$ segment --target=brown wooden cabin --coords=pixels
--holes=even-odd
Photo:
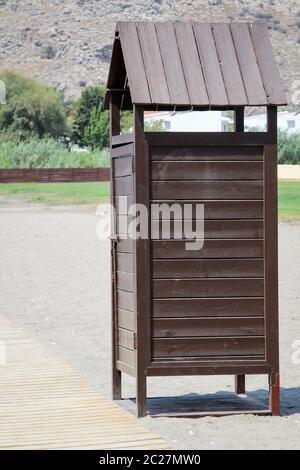
[[[137,416],[143,416],[147,413],[146,398],[146,381],[148,376],[166,376],[228,374],[236,376],[236,393],[245,392],[245,374],[265,374],[269,375],[270,395],[269,413],[279,415],[279,390],[277,260],[277,105],[285,105],[286,101],[266,26],[262,23],[235,23],[133,22],[117,23],[107,86],[106,108],[110,110],[111,141],[111,199],[117,211],[112,244],[113,399],[121,399],[121,372],[136,377]],[[204,203],[205,247],[197,251],[185,251],[185,240],[123,239],[119,229],[120,221],[127,214],[119,205],[119,196],[125,196],[131,201],[150,208],[152,202]],[[235,132],[144,132],[144,110],[233,110],[235,114]],[[244,106],[267,106],[267,132],[244,132]],[[133,134],[120,134],[120,110],[133,110]]]

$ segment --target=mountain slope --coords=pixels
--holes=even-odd
[[[0,0],[0,68],[13,68],[42,81],[57,86],[69,98],[77,97],[84,86],[102,82],[106,80],[115,24],[119,20],[125,19],[223,21],[248,21],[263,20],[269,24],[275,53],[290,104],[297,105],[300,101],[300,6],[298,0],[289,0],[285,2],[274,0],[117,0],[53,0],[49,2],[45,0]]]

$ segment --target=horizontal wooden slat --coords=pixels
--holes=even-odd
[[[127,349],[121,346],[118,346],[118,360],[134,368],[135,368],[136,364],[136,356],[134,351]]]
[[[118,345],[123,347],[127,349],[134,350],[134,334],[133,332],[122,328],[118,328]]]
[[[114,178],[114,194],[117,196],[127,195],[131,195],[133,192],[133,181],[132,176],[124,176],[126,177]]]
[[[254,239],[263,237],[263,220],[204,220],[204,239],[210,239],[214,238],[223,239],[229,238],[236,239],[243,238]],[[195,235],[195,231],[200,229],[203,230],[199,223],[197,228],[196,220],[185,220],[184,223],[181,223],[178,229],[174,221],[169,219],[163,220],[153,219],[151,225],[151,234],[153,239],[157,239],[162,238],[163,233],[169,236],[170,239],[178,238],[177,234],[177,229],[183,240],[184,239],[192,239]]]
[[[263,218],[263,201],[248,200],[242,201],[235,200],[225,201],[202,200],[192,201],[188,200],[158,201],[158,200],[154,203],[167,205],[170,207],[175,203],[180,205],[183,212],[184,208],[184,204],[204,204],[204,218],[207,219],[261,219]],[[161,218],[161,215],[156,216],[156,211],[152,215],[152,219]],[[171,213],[171,218],[175,218],[174,217]]]
[[[237,298],[193,298],[177,299],[173,298],[169,299],[161,299],[153,300],[152,314],[154,318],[185,317],[207,317],[258,316],[264,316],[264,298]]]
[[[134,139],[134,134],[132,133],[128,133],[130,134],[123,134],[112,136],[112,144],[113,146],[122,145],[133,143]]]
[[[128,292],[120,290],[117,290],[117,306],[122,309],[128,310],[132,312],[133,312],[134,308],[134,297],[133,293]]]
[[[158,339],[154,339],[152,353],[154,358],[161,357],[188,357],[192,356],[197,357],[231,356],[248,355],[254,356],[259,355],[263,355],[265,351],[265,342],[263,337],[235,337],[231,338],[176,338],[172,339],[168,338]]]
[[[151,176],[153,180],[263,180],[263,162],[231,162],[205,162],[189,161],[163,162],[153,161],[151,167]]]
[[[196,259],[185,259],[183,260],[157,260],[152,262],[152,274],[155,279],[179,278],[208,277],[234,277],[238,278],[259,277],[263,277],[264,273],[264,266],[263,259],[206,259],[202,260]]]
[[[111,149],[110,152],[112,158],[125,157],[131,155],[133,155],[133,145],[131,142],[131,144],[119,146]]]
[[[127,157],[117,158],[113,159],[112,163],[113,167],[113,171],[114,177],[121,177],[128,176],[132,174],[132,157],[130,156],[125,156]]]
[[[258,146],[264,145],[271,142],[272,137],[266,132],[189,132],[145,132],[145,137],[151,147],[151,145],[158,146],[184,146],[182,147],[191,146],[239,146],[247,146],[251,145]]]
[[[131,273],[121,272],[117,272],[117,288],[128,292],[134,292],[134,281],[133,274]]]
[[[125,272],[129,273],[133,273],[134,271],[134,259],[132,254],[120,253],[118,253],[117,256],[117,271]]]
[[[183,147],[174,146],[170,141],[170,146],[167,147],[163,146],[150,146],[150,160],[155,161],[214,161],[263,161],[263,146],[228,146],[224,147],[212,146],[204,146],[190,147],[186,145]]]
[[[249,297],[264,296],[264,284],[263,279],[252,279],[254,278],[242,279],[231,278],[229,279],[209,279],[169,279],[153,280],[152,284],[153,298],[165,298],[196,297],[234,297],[245,296]]]
[[[120,239],[117,244],[116,247],[117,252],[124,253],[132,253],[133,251],[133,240],[129,239]]]
[[[152,255],[154,259],[187,258],[185,259],[194,258],[259,258],[263,257],[263,240],[227,240],[205,240],[203,248],[200,250],[186,250],[185,241],[175,240],[162,241],[158,240],[152,241]]]
[[[259,200],[263,198],[263,185],[262,181],[167,181],[153,181],[151,187],[153,200],[170,199],[180,200],[181,199],[255,199]]]
[[[132,312],[118,308],[117,312],[118,316],[118,326],[127,330],[134,331],[135,331],[135,320],[133,312]]]
[[[264,335],[264,318],[261,317],[257,318],[230,318],[211,318],[207,319],[199,318],[182,318],[160,319],[153,319],[153,334],[154,338],[165,337],[200,337],[205,336],[209,337],[228,336],[260,336]]]

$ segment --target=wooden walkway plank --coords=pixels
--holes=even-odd
[[[26,337],[22,329],[17,328],[0,315],[0,339],[5,347],[5,362],[0,365],[0,449],[110,449],[170,449],[169,445],[160,437],[146,430],[131,416],[111,401],[98,395],[67,363],[34,340]]]

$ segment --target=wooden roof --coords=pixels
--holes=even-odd
[[[274,57],[267,27],[263,22],[250,23],[150,22],[139,22],[127,21],[117,23],[116,33],[107,85],[108,90],[117,90],[123,105],[127,102],[152,106],[213,107],[280,105],[287,104],[278,70]],[[122,89],[127,89],[127,95],[122,93]]]

